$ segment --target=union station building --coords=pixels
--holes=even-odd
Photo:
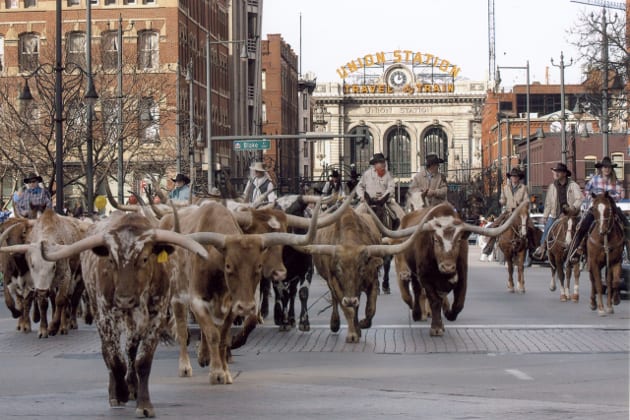
[[[486,96],[486,82],[466,81],[460,68],[448,59],[431,53],[413,50],[397,50],[390,52],[377,51],[350,61],[336,69],[341,81],[322,84],[318,83],[314,90],[313,131],[340,135],[338,139],[313,141],[313,175],[325,175],[332,169],[341,169],[343,179],[347,178],[353,167],[360,174],[369,167],[369,161],[373,154],[380,152],[387,156],[389,169],[399,185],[397,201],[404,201],[404,195],[412,176],[422,168],[427,154],[434,153],[445,160],[441,170],[453,185],[467,183],[482,168],[481,139],[481,112]]]

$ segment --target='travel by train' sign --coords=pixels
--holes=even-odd
[[[410,94],[445,92],[454,92],[454,79],[459,75],[461,68],[453,64],[448,60],[433,54],[410,50],[396,50],[392,52],[377,52],[359,57],[338,68],[337,73],[344,81],[344,94],[388,94],[400,92]]]

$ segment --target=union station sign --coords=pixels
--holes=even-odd
[[[410,50],[396,50],[392,52],[376,52],[356,58],[337,68],[337,73],[344,81],[344,94],[388,94],[400,92],[410,94],[432,93],[443,92],[450,93],[455,91],[454,81],[462,69],[448,60],[433,54]]]

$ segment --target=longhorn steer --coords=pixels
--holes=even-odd
[[[30,312],[34,296],[34,287],[26,259],[23,253],[0,253],[0,271],[2,273],[5,284],[3,290],[5,302],[13,317],[18,318],[17,331],[31,332],[31,323]],[[0,224],[0,230],[2,233],[0,240],[0,246],[4,246],[5,240],[7,245],[23,245],[27,243],[27,239],[30,233],[31,225],[27,219],[17,218],[11,218]],[[35,322],[39,322],[39,312],[37,311],[35,315]]]
[[[314,255],[314,264],[318,272],[326,281],[330,290],[332,302],[332,311],[330,325],[332,332],[338,332],[340,327],[339,303],[349,326],[345,342],[354,343],[359,341],[362,329],[371,327],[372,319],[375,313],[378,288],[378,271],[383,262],[383,256],[396,254],[411,245],[416,233],[403,243],[395,245],[380,245],[380,236],[368,213],[360,214],[351,209],[346,209],[337,222],[317,231],[316,244],[299,248]],[[367,297],[365,312],[365,318],[358,321],[358,311],[361,293],[365,293]]]
[[[467,289],[468,251],[468,236],[473,232],[488,236],[497,236],[507,229],[509,225],[492,228],[483,228],[463,222],[453,207],[447,202],[427,209],[417,210],[404,216],[401,225],[401,231],[389,231],[379,224],[379,228],[390,236],[402,238],[414,232],[421,219],[426,220],[412,247],[408,248],[398,256],[396,260],[399,283],[402,299],[412,310],[414,320],[422,319],[420,307],[422,289],[424,288],[430,305],[432,318],[430,336],[441,336],[444,332],[441,310],[449,321],[454,321],[463,308]],[[451,307],[447,295],[453,290],[453,302]],[[410,294],[409,285],[412,286],[413,298]],[[517,215],[513,215],[509,220],[511,222]]]
[[[90,227],[86,238],[71,245],[54,247],[49,251],[43,248],[45,259],[58,260],[81,254],[81,263],[86,287],[95,317],[102,344],[102,354],[109,373],[109,402],[111,407],[121,406],[130,399],[136,399],[136,417],[155,417],[155,412],[150,399],[148,385],[153,357],[161,333],[167,328],[170,297],[170,283],[165,264],[175,245],[188,250],[202,258],[207,258],[207,251],[195,241],[175,232],[155,229],[146,217],[135,213],[114,212],[109,218],[99,222]],[[122,335],[126,338],[126,358],[122,348]]]
[[[261,279],[264,262],[271,247],[278,245],[304,245],[313,240],[315,228],[313,224],[308,235],[295,235],[286,233],[244,234],[230,210],[220,204],[209,202],[197,207],[193,206],[178,211],[182,232],[191,234],[197,241],[208,245],[209,259],[205,261],[178,250],[168,264],[173,289],[172,305],[177,327],[177,334],[180,345],[179,376],[192,376],[192,370],[187,350],[188,333],[186,321],[189,305],[201,329],[201,340],[198,352],[198,361],[201,367],[210,365],[209,379],[211,384],[230,384],[233,380],[228,367],[227,353],[231,343],[230,328],[236,316],[246,317],[257,314],[255,293]],[[162,227],[172,227],[174,222],[173,215],[167,215],[159,222]]]
[[[39,338],[45,338],[56,333],[67,334],[69,328],[76,328],[76,311],[84,288],[81,276],[79,258],[75,256],[55,262],[45,261],[42,257],[40,249],[44,241],[53,244],[70,244],[82,238],[83,234],[81,230],[80,223],[77,219],[56,214],[52,209],[48,209],[36,220],[28,222],[33,224],[28,244],[8,246],[0,248],[0,252],[24,252],[35,291],[35,299],[40,316]],[[52,323],[48,325],[47,311],[49,299],[54,301]]]

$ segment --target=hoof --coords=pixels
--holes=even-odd
[[[135,417],[138,418],[151,418],[155,417],[155,410],[151,407],[146,407],[142,408],[138,407],[135,411]]]
[[[508,292],[510,293],[514,293],[515,291],[514,287],[512,286],[513,287],[508,286]]]
[[[366,329],[370,328],[372,324],[372,320],[367,318],[359,321],[359,327],[362,329]]]
[[[390,288],[384,288],[383,287],[382,292],[384,295],[388,295],[392,293],[391,292]]]
[[[430,336],[443,336],[444,334],[444,328],[431,328],[430,331]]]
[[[606,311],[602,310],[598,310],[598,314],[601,318],[602,317],[606,316]]]
[[[573,295],[572,293],[571,300],[574,302],[578,302],[579,300],[579,294],[575,293]]]
[[[345,341],[347,342],[345,343],[358,343],[360,338],[361,337],[357,334],[348,334]]]
[[[608,314],[613,314],[614,312],[614,311],[613,307],[606,307],[605,311],[607,315]]]
[[[556,290],[556,284],[554,283],[552,283],[549,288],[550,291],[553,292]]]
[[[619,305],[620,303],[620,294],[618,290],[615,290],[613,294],[613,304],[615,305]]]
[[[560,297],[560,301],[562,302],[566,302],[567,300],[567,296],[565,294],[561,294]]]

